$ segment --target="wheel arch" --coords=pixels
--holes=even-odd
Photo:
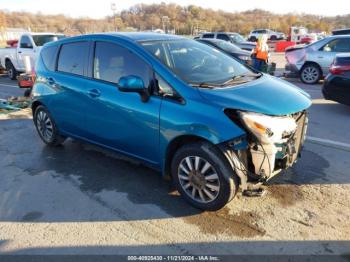
[[[33,118],[34,116],[35,111],[40,105],[44,105],[43,106],[45,105],[41,102],[37,100],[35,101],[33,101],[31,105],[32,112]]]
[[[172,157],[179,148],[184,145],[189,143],[202,142],[206,142],[212,144],[214,144],[212,142],[205,138],[200,136],[194,135],[182,135],[175,138],[170,142],[169,143],[167,147],[166,152],[163,163],[163,177],[166,179],[170,180],[171,178],[171,165]]]

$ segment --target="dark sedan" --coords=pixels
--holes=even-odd
[[[229,42],[223,40],[215,39],[197,39],[197,41],[201,42],[214,47],[228,54],[233,57],[238,59],[245,63],[251,64],[251,52],[244,50],[233,44]]]
[[[330,73],[325,79],[322,91],[325,99],[335,101],[340,103],[345,104],[350,106],[350,53],[345,53],[341,54],[338,54],[330,68]]]

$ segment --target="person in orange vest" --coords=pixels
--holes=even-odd
[[[269,53],[269,48],[267,44],[268,35],[263,35],[258,38],[256,45],[256,46],[253,50],[252,54],[253,60],[253,66],[256,70],[261,71],[266,71],[268,61]]]

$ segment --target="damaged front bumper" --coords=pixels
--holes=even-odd
[[[233,169],[240,178],[243,192],[248,188],[248,181],[249,179],[263,183],[275,176],[283,170],[288,168],[294,164],[300,155],[305,138],[308,122],[307,111],[303,111],[290,116],[295,120],[296,126],[295,130],[289,134],[284,134],[279,141],[263,142],[258,140],[257,137],[248,132],[247,131],[247,136],[238,138],[225,144],[221,145],[222,150],[230,162]]]

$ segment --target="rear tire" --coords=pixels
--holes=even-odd
[[[308,84],[314,84],[318,83],[321,78],[321,71],[318,65],[309,63],[303,66],[300,72],[300,79],[303,83]]]
[[[7,71],[8,77],[12,80],[16,80],[16,78],[18,74],[17,70],[16,70],[11,61],[7,60],[9,61],[6,61],[5,66]]]
[[[185,200],[195,207],[203,210],[214,211],[221,209],[229,202],[233,199],[238,189],[238,179],[222,152],[215,146],[207,142],[199,142],[185,145],[178,149],[173,158],[171,166],[171,173],[173,181],[177,189]]]
[[[58,131],[57,126],[54,121],[54,120],[49,112],[44,106],[41,105],[36,108],[33,119],[38,133],[43,142],[49,146],[55,147],[60,145],[64,142],[66,138],[60,135]]]

